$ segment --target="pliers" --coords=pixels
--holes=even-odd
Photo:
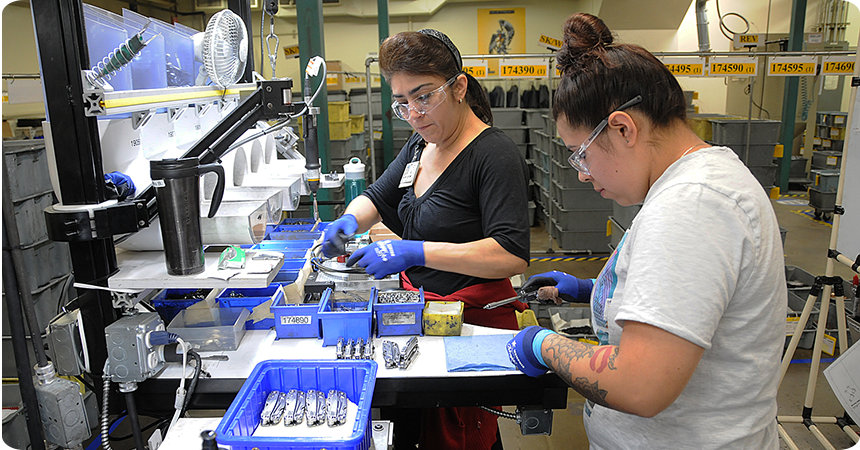
[[[537,285],[525,286],[519,290],[517,296],[502,300],[486,304],[482,309],[491,309],[511,303],[515,301],[519,301],[527,305],[529,302],[538,300],[538,292],[541,286]],[[552,301],[547,298],[546,302]]]

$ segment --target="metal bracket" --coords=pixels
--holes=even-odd
[[[83,91],[83,100],[84,114],[90,117],[102,115],[106,115],[106,111],[104,107],[104,90],[98,87],[94,87],[89,81],[86,75],[86,71],[81,71]]]
[[[188,108],[188,106],[181,106],[183,107],[168,108],[167,113],[168,122],[170,123],[174,122],[179,119],[182,115]]]
[[[151,118],[156,114],[156,110],[146,110],[132,113],[132,127],[134,131],[146,125]]]
[[[228,109],[229,106],[235,103],[237,103],[238,99],[224,99],[218,101],[219,112],[223,112]]]
[[[128,293],[111,291],[111,295],[112,303],[113,308],[123,310],[121,311],[133,310],[134,306],[137,302],[138,293]]]
[[[195,107],[195,114],[197,118],[202,117],[206,114],[213,104],[214,103],[198,103],[194,105]]]
[[[114,203],[104,207],[73,209],[64,209],[56,205],[46,208],[44,212],[48,235],[51,240],[65,242],[80,242],[109,237],[114,235],[135,232],[142,228],[149,226],[151,215],[146,203],[143,199],[130,202]]]

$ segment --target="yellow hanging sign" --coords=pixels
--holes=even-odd
[[[563,41],[545,35],[541,35],[539,41],[539,45],[540,45],[550,50],[554,51],[558,51],[563,45]]]
[[[299,57],[299,45],[295,45],[291,46],[283,47],[283,50],[286,58],[295,58]]]
[[[719,57],[715,57],[710,59],[709,71],[709,75],[714,76],[756,76],[758,64],[756,57],[727,57],[723,58]]]
[[[699,77],[704,76],[705,72],[704,70],[706,63],[705,57],[699,57],[697,58],[668,58],[663,60],[664,64],[671,73],[676,76],[684,76]]]
[[[817,57],[813,56],[783,57],[779,56],[768,57],[768,69],[767,74],[771,76],[815,76],[817,68]]]
[[[529,78],[546,77],[548,72],[548,62],[544,60],[535,58],[524,58],[520,59],[503,59],[500,63],[499,71],[502,77],[515,78]]]
[[[824,56],[822,59],[822,64],[821,73],[825,75],[854,75],[855,59],[851,58],[831,56]]]

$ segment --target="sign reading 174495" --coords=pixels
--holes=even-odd
[[[520,78],[529,78],[546,77],[548,72],[548,64],[545,60],[533,58],[527,59],[510,59],[502,60],[499,67],[501,77]]]

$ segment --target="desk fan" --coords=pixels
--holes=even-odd
[[[205,85],[207,75],[215,85],[225,88],[237,82],[244,72],[248,53],[248,37],[245,25],[241,18],[230,10],[225,9],[213,15],[207,24],[205,31],[194,35],[194,56],[196,60],[203,63],[197,76],[196,85]]]

